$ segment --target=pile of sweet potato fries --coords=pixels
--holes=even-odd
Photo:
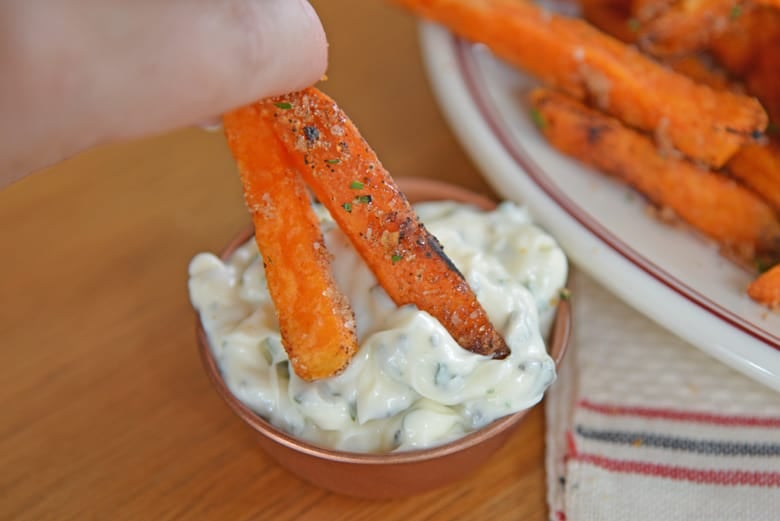
[[[529,0],[392,0],[415,14],[441,24],[467,40],[486,44],[498,57],[539,79],[544,86],[530,93],[529,104],[538,129],[554,147],[632,186],[667,215],[672,214],[719,244],[724,253],[761,273],[748,289],[750,297],[773,308],[780,305],[780,146],[780,13],[780,0],[578,0],[583,19],[558,15]]]
[[[330,269],[331,261],[311,203],[309,189],[330,214],[397,305],[413,304],[437,318],[462,348],[498,359],[508,356],[509,349],[459,271],[446,256],[437,240],[428,232],[377,157],[350,120],[329,97],[314,87],[297,93],[266,99],[225,114],[223,123],[229,145],[238,165],[246,202],[255,224],[255,238],[263,259],[269,292],[275,307],[283,343],[295,374],[308,381],[334,376],[345,368],[358,349],[354,314],[347,299],[336,286]]]

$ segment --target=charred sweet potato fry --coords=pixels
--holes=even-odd
[[[756,301],[771,308],[778,308],[780,305],[780,263],[760,275],[750,284],[747,291],[749,296]]]
[[[330,259],[303,180],[290,163],[289,156],[269,125],[259,117],[259,107],[247,106],[224,115],[223,123],[229,145],[238,165],[246,203],[255,224],[255,237],[264,262],[269,292],[275,305],[283,343],[293,370],[302,379],[309,381],[332,376],[344,369],[357,350],[357,341],[354,315],[346,299],[337,288],[330,269]]]
[[[745,145],[729,162],[726,166],[730,174],[735,178],[758,194],[780,213],[780,145],[774,142],[762,145],[758,144]]]
[[[673,147],[695,160],[717,167],[722,166],[740,146],[762,132],[767,124],[767,116],[756,99],[724,91],[717,91],[695,82],[664,67],[633,48],[601,32],[583,20],[568,18],[551,13],[529,2],[513,0],[392,0],[421,16],[440,23],[466,39],[485,43],[498,56],[539,78],[545,83],[581,100],[585,100],[633,127],[650,132],[663,126],[665,137]]]
[[[532,93],[530,100],[534,110],[538,111],[536,120],[541,122],[541,131],[551,144],[563,152],[618,178],[635,188],[657,206],[671,210],[681,219],[716,241],[729,251],[742,256],[746,260],[752,260],[755,254],[776,251],[780,242],[780,226],[771,208],[753,193],[724,176],[702,169],[683,159],[660,153],[651,139],[626,127],[619,121],[588,108],[572,98],[547,90],[540,89]]]
[[[300,92],[262,101],[254,105],[259,123],[268,127],[288,151],[291,166],[299,171],[320,202],[326,207],[390,296],[399,305],[413,303],[439,320],[461,346],[476,353],[501,358],[510,353],[506,342],[491,324],[487,315],[462,275],[443,252],[439,243],[422,225],[408,202],[355,126],[334,101],[314,87]]]
[[[317,89],[311,88],[303,91],[259,102],[256,106],[261,123],[269,127],[288,150],[292,166],[298,170],[319,201],[325,206],[392,299],[399,305],[413,303],[439,320],[460,346],[476,353],[502,358],[509,354],[509,347],[494,327],[463,276],[444,253],[439,243],[419,221],[411,206],[353,123],[333,100]]]
[[[657,56],[678,56],[704,49],[712,38],[723,32],[734,19],[739,16],[743,8],[744,0],[676,0],[658,11],[642,10],[637,12],[638,43],[641,48],[650,54]]]

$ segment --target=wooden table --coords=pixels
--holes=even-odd
[[[223,404],[206,379],[196,353],[193,320],[186,287],[188,261],[197,251],[217,250],[248,221],[234,167],[221,136],[191,129],[156,138],[94,150],[0,191],[0,338],[2,345],[0,371],[0,519],[87,519],[181,520],[290,519],[389,520],[448,519],[545,520],[543,413],[537,407],[508,445],[469,480],[418,497],[388,502],[360,501],[323,492],[279,469],[255,444],[249,431]],[[413,19],[378,0],[315,0],[331,39],[331,64],[325,89],[349,112],[395,176],[430,176],[491,193],[446,126],[425,79]]]

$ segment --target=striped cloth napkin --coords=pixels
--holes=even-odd
[[[574,273],[572,288],[575,321],[574,340],[555,385],[550,389],[546,404],[548,497],[551,521],[630,520],[634,521],[719,520],[780,520],[780,395],[721,364],[662,329],[615,298],[581,273]]]

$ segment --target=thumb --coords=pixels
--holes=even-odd
[[[297,90],[314,83],[324,74],[327,63],[327,42],[317,14],[306,0],[167,0],[78,0],[73,2],[12,0],[0,8],[0,17],[10,21],[11,59],[0,58],[0,76],[12,79],[0,86],[0,144],[0,175],[18,176],[99,143],[136,137],[208,120],[227,110],[262,97]]]

